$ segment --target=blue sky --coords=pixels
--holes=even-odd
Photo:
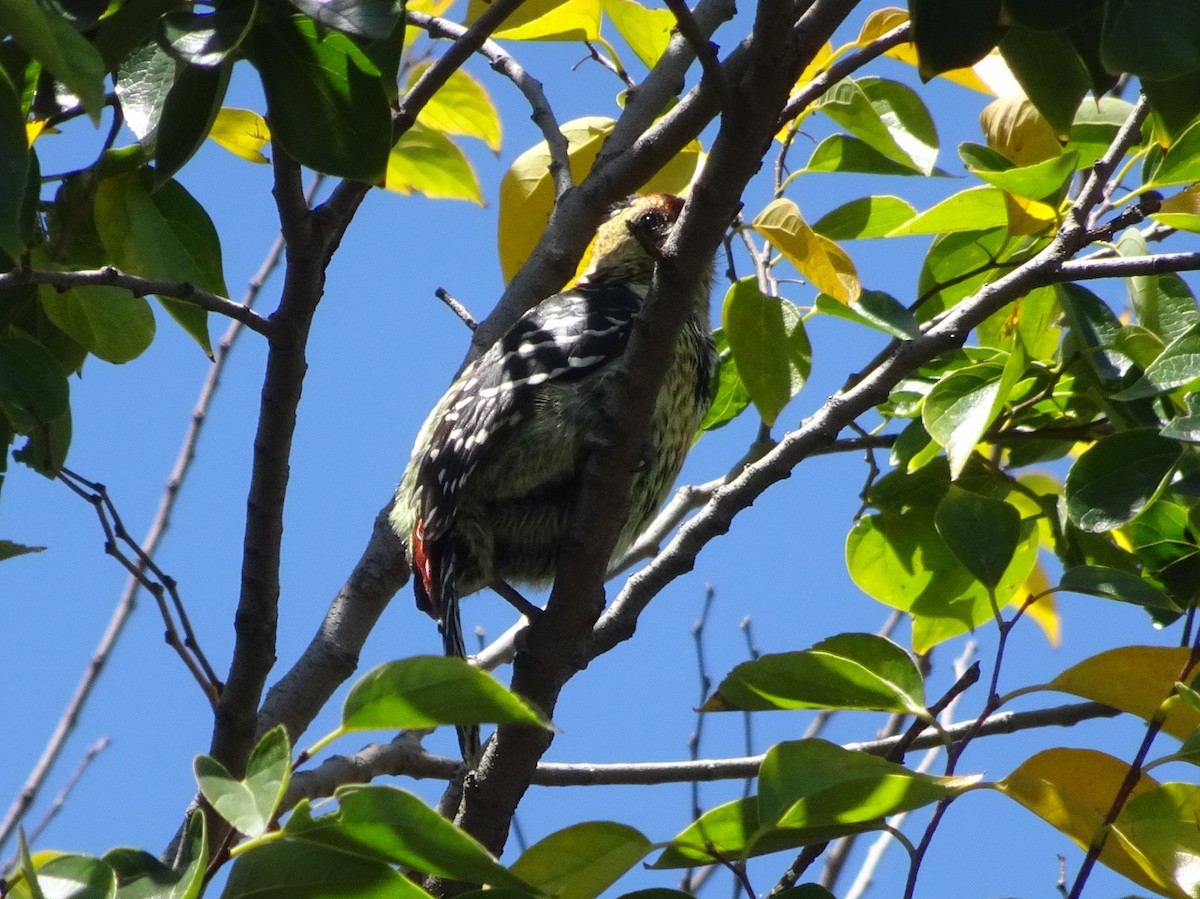
[[[313,332],[287,510],[277,674],[303,649],[360,550],[402,470],[418,425],[462,360],[468,332],[432,295],[443,286],[482,318],[502,289],[495,249],[497,184],[509,163],[539,138],[513,85],[472,64],[502,112],[506,131],[500,156],[466,143],[489,203],[487,208],[372,192],[334,261]],[[878,629],[888,612],[857,589],[845,574],[844,543],[867,469],[858,455],[810,460],[736,519],[732,533],[703,551],[694,572],[675,581],[650,607],[634,640],[594,664],[567,687],[555,719],[561,731],[547,758],[558,762],[684,759],[700,693],[691,630],[709,583],[717,594],[704,638],[710,676],[717,680],[748,654],[739,623],[749,617],[756,643],[765,652],[804,648],[833,633]],[[102,737],[112,738],[38,845],[97,854],[117,844],[159,851],[171,836],[193,792],[191,758],[208,747],[210,717],[200,692],[164,642],[158,613],[144,596],[27,825],[37,821],[89,746]],[[0,535],[47,550],[0,565],[0,621],[8,670],[0,694],[9,721],[0,761],[0,796],[5,805],[24,781],[90,658],[125,583],[124,572],[106,555],[93,511],[61,485],[11,466],[0,508]],[[118,368],[92,359],[72,386],[75,436],[68,465],[106,486],[133,535],[146,532],[210,363],[163,313],[157,339],[144,357]],[[158,562],[177,581],[202,645],[219,672],[227,669],[238,586],[244,504],[264,353],[261,338],[246,333],[235,349]],[[1062,853],[1070,879],[1082,855],[1067,839],[999,795],[980,791],[955,804],[932,847],[918,895],[972,897],[1049,895]],[[206,207],[221,233],[227,282],[236,300],[276,235],[268,167],[245,163],[209,142],[180,178]],[[1135,607],[1062,596],[1063,644],[1053,651],[1029,621],[1016,629],[1001,689],[1039,682],[1102,648],[1129,642],[1173,643],[1175,632],[1157,633]],[[636,826],[654,840],[670,839],[690,818],[688,787],[533,789],[519,815],[530,839],[580,820],[608,818]],[[582,114],[617,114],[618,81],[592,63],[570,70],[584,53],[575,46],[523,45],[513,51],[544,84],[561,122]],[[1129,758],[1140,730],[1126,721],[979,741],[959,769],[1000,777],[1037,749],[1059,744],[1097,747]],[[779,421],[793,427],[879,349],[877,334],[820,318],[809,325],[815,354],[812,380]],[[815,175],[800,179],[791,194],[810,221],[852,197],[895,192],[920,207],[968,185],[962,181]],[[392,603],[365,649],[361,670],[398,656],[439,651],[435,625],[413,608],[407,588]],[[866,285],[911,301],[925,241],[909,239],[848,245]],[[980,140],[976,119],[987,97],[936,82],[923,90],[941,132],[940,166],[961,172],[953,147],[961,140]],[[687,481],[708,481],[741,457],[758,427],[749,415],[702,440],[684,470]],[[39,141],[43,172],[61,171],[91,159],[100,139],[80,123],[66,136]],[[703,756],[745,754],[742,717],[715,715],[705,721]],[[754,720],[753,751],[804,733],[807,715],[777,712]],[[487,593],[464,603],[464,622],[498,635],[511,621],[511,609]],[[883,720],[877,716],[841,715],[826,735],[837,740],[869,739]],[[932,697],[952,681],[949,664],[964,648],[960,638],[935,652]],[[250,69],[242,65],[229,103],[262,110]],[[900,849],[894,846],[880,874],[879,893],[892,895],[905,870]],[[790,860],[774,855],[751,870],[756,888],[765,892]],[[1098,868],[1089,895],[1123,895],[1132,885]],[[638,871],[621,886],[673,886],[676,875]],[[703,786],[706,807],[741,794],[741,783]],[[309,732],[310,741],[335,725],[340,696]],[[872,71],[913,83],[912,70],[886,60]],[[787,297],[803,306],[814,299],[811,287],[788,284]],[[986,670],[994,652],[994,633],[976,634]],[[978,687],[960,708],[970,718],[984,700]],[[453,754],[453,735],[439,733],[428,746]],[[399,783],[433,800],[437,783]],[[367,740],[351,736],[332,749],[351,753]],[[767,199],[761,190],[745,199],[750,214]],[[791,160],[799,166],[810,150],[801,138]],[[264,309],[277,297],[277,279],[263,293]],[[212,319],[214,341],[226,323]]]

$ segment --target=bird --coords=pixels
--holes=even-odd
[[[597,230],[584,270],[566,289],[540,301],[455,378],[422,425],[396,492],[389,522],[406,546],[417,607],[437,620],[446,655],[467,658],[458,604],[462,597],[490,587],[530,618],[539,612],[512,585],[544,588],[552,582],[588,455],[593,450],[636,318],[647,295],[661,251],[686,202],[675,195],[658,193],[630,197],[615,206]],[[613,551],[614,558],[622,554],[655,515],[675,481],[714,396],[718,359],[708,319],[713,270],[711,262],[699,279],[652,414],[640,460],[632,475],[629,510]],[[478,728],[458,728],[464,759],[480,754]]]

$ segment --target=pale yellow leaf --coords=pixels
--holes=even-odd
[[[1088,658],[1063,672],[1049,683],[1050,688],[1109,705],[1148,721],[1174,692],[1174,684],[1183,677],[1190,653],[1186,648],[1143,646],[1124,646]],[[1200,725],[1200,715],[1184,703],[1175,702],[1170,707],[1163,724],[1163,731],[1183,740]]]
[[[235,108],[223,107],[218,112],[209,134],[210,138],[224,148],[238,156],[249,161],[264,164],[270,160],[260,151],[270,141],[270,131],[263,117],[250,110]]]
[[[771,202],[756,216],[751,226],[788,260],[812,285],[840,302],[847,304],[857,299],[861,293],[861,286],[853,261],[838,244],[818,234],[804,221],[799,209],[791,200],[781,198]]]
[[[1052,127],[1025,96],[1010,96],[993,101],[980,113],[980,121],[989,146],[1002,154],[1018,166],[1028,166],[1062,155],[1062,147]]]
[[[1056,748],[1041,752],[1024,762],[1007,777],[995,784],[995,788],[1027,808],[1086,849],[1095,837],[1129,770],[1129,763],[1095,750]],[[1161,877],[1152,877],[1121,841],[1109,839],[1105,845],[1099,861],[1144,887],[1162,895],[1176,896],[1180,894]],[[1159,785],[1144,773],[1133,788],[1131,798],[1148,792]]]
[[[502,136],[502,124],[494,104],[483,85],[467,72],[460,69],[453,72],[442,87],[437,91],[418,115],[418,123],[447,134],[467,136],[480,139],[494,152],[500,152]],[[424,63],[412,68],[408,80],[408,89],[412,87],[431,65]]]
[[[402,194],[419,193],[432,199],[451,199],[466,200],[480,205],[484,203],[477,177],[461,148],[441,132],[423,126],[417,123],[405,133],[393,147],[389,155],[385,186],[389,190]]]
[[[600,34],[601,0],[526,0],[504,23],[502,27],[493,34],[494,38],[512,40],[583,41],[597,40]],[[470,0],[465,24],[470,25],[488,8],[486,0]]]
[[[668,45],[675,22],[675,17],[669,10],[657,8],[650,9],[632,0],[602,0],[604,12],[625,41],[646,67],[651,68],[656,64]]]
[[[1045,592],[1051,587],[1043,566],[1038,562],[1008,605],[1016,610],[1022,607],[1028,597],[1042,594],[1039,599],[1025,608],[1025,614],[1038,625],[1053,648],[1059,648],[1061,640],[1061,621],[1056,604],[1054,594]]]

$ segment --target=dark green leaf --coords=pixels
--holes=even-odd
[[[990,230],[945,233],[935,236],[926,255],[918,283],[919,308],[915,311],[919,322],[924,322],[976,292],[981,285],[995,279],[1006,270],[1001,255],[1007,244],[1007,225]]]
[[[1188,0],[1107,0],[1102,39],[1102,57],[1105,65],[1111,72],[1125,72],[1149,79],[1160,80],[1175,78],[1200,68],[1200,6]]]
[[[409,658],[381,665],[364,675],[351,690],[343,706],[342,725],[347,730],[391,730],[428,727],[444,724],[462,725],[490,723],[507,723],[549,727],[544,718],[490,675],[461,659],[428,656]]]
[[[1104,436],[1076,460],[1067,476],[1064,491],[1068,513],[1072,521],[1084,531],[1099,533],[1122,525],[1133,519],[1151,500],[1178,463],[1182,451],[1178,442],[1162,437],[1152,429],[1138,429]]]
[[[0,71],[0,250],[12,260],[18,260],[24,252],[29,239],[24,223],[28,220],[26,199],[29,180],[31,158],[20,101],[12,82]],[[39,185],[34,185],[34,199]]]
[[[0,0],[0,31],[12,35],[14,39],[30,56],[39,61],[60,81],[78,95],[85,109],[97,123],[104,103],[105,63],[95,48],[64,19],[43,8],[41,4],[24,0]]]
[[[1171,79],[1161,80],[1141,78],[1142,87],[1150,101],[1154,120],[1161,130],[1173,140],[1178,138],[1200,115],[1200,69]]]
[[[1011,71],[1033,104],[1061,137],[1065,138],[1069,133],[1076,111],[1092,84],[1090,73],[1066,33],[1041,31],[1015,26],[1008,30],[999,43],[1000,50]]]
[[[723,329],[747,392],[767,425],[773,425],[779,413],[802,388],[811,371],[812,350],[798,309],[782,299],[763,295],[754,277],[740,279],[728,290],[723,307]]]
[[[322,25],[340,31],[375,39],[388,38],[392,33],[402,13],[402,3],[397,0],[290,0],[293,5]]]
[[[313,20],[298,16],[257,23],[252,31],[254,62],[262,78],[273,136],[299,163],[327,174],[376,184],[384,179],[391,142],[391,120],[388,99],[376,68],[348,37],[334,30],[319,37]]]
[[[156,183],[161,185],[179,170],[195,153],[207,137],[224,99],[232,67],[232,63],[209,68],[187,64],[178,73],[168,95],[160,117],[160,127],[154,150]]]
[[[230,873],[221,899],[410,899],[428,899],[428,894],[386,863],[308,842],[274,841],[258,846],[238,857]]]
[[[116,874],[120,899],[194,899],[200,894],[207,862],[206,828],[204,814],[197,809],[190,817],[181,848],[182,856],[173,869],[148,853],[132,849],[115,849],[105,854],[103,860],[113,868]]]
[[[975,0],[966,4],[955,0],[909,0],[913,40],[920,60],[919,69],[922,79],[927,80],[945,71],[970,66],[981,60],[996,44],[1003,32],[999,22],[1002,0]]]
[[[865,239],[882,237],[914,216],[917,211],[904,200],[893,196],[871,196],[853,200],[826,214],[812,226],[814,231],[831,240]]]
[[[169,12],[159,20],[159,42],[182,62],[200,66],[216,66],[241,45],[248,33],[254,18],[256,0],[223,0],[211,12],[201,13],[198,6],[190,10],[177,10]]]
[[[1129,400],[1156,395],[1190,383],[1200,377],[1200,323],[1181,335],[1162,351],[1145,369],[1143,376],[1129,388],[1116,395],[1117,400]]]
[[[390,864],[413,868],[422,872],[463,882],[524,889],[527,885],[507,870],[479,843],[412,794],[392,787],[351,785],[338,790],[338,812],[313,818],[306,802],[296,808],[285,826],[286,835],[301,842],[328,847],[344,853]]]
[[[1003,9],[1008,20],[1023,27],[1047,30],[1057,30],[1065,28],[1080,19],[1098,6],[1098,0],[1004,0]]]
[[[952,485],[935,512],[935,524],[939,533],[959,562],[989,589],[996,589],[1011,562],[1022,537],[1020,514],[1015,507],[1003,501],[985,497]]]
[[[1200,314],[1196,299],[1186,282],[1177,274],[1168,272],[1160,275],[1141,275],[1126,279],[1131,302],[1141,325],[1159,337],[1164,344],[1172,342],[1200,323]],[[1145,240],[1137,231],[1130,230],[1121,236],[1117,244],[1118,253],[1126,258],[1144,257],[1151,254]]]
[[[818,312],[851,321],[871,327],[900,339],[912,339],[920,335],[919,328],[911,312],[891,295],[881,291],[863,290],[859,297],[848,304],[843,304],[825,294],[817,296],[815,307]]]
[[[1144,607],[1178,611],[1178,607],[1159,588],[1135,574],[1117,569],[1101,566],[1082,566],[1066,570],[1062,576],[1060,585],[1063,590],[1132,603]]]
[[[0,561],[17,557],[22,555],[40,552],[44,551],[46,547],[30,546],[20,544],[7,540],[0,540]],[[7,456],[6,448],[0,448],[0,452]],[[0,469],[0,482],[2,482],[2,469]]]
[[[18,434],[30,435],[68,411],[69,404],[69,388],[66,376],[49,351],[35,340],[21,336],[0,339],[0,409]]]
[[[1114,385],[1129,368],[1129,360],[1108,350],[1114,345],[1121,330],[1121,324],[1108,306],[1094,293],[1076,284],[1063,284],[1056,287],[1061,305],[1069,323],[1072,335],[1079,344],[1085,360],[1102,383]]]
[[[615,822],[596,821],[577,824],[553,833],[526,849],[511,867],[511,872],[545,895],[566,899],[591,899],[598,896],[645,857],[653,847],[650,841],[636,829]]]
[[[869,634],[841,634],[827,639],[804,651],[768,655],[739,665],[722,681],[717,690],[702,707],[703,711],[799,709],[819,708],[893,711],[899,713],[924,714],[924,682],[910,656],[897,645],[884,638]]]

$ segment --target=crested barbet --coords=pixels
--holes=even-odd
[[[438,620],[447,655],[465,656],[457,600],[490,586],[512,601],[521,599],[509,585],[548,586],[555,576],[561,543],[575,505],[587,456],[601,429],[635,319],[648,292],[660,252],[685,203],[671,194],[631,197],[614,210],[597,230],[586,269],[567,289],[541,301],[456,378],[425,420],[397,491],[390,523],[408,548],[417,606]],[[708,265],[689,301],[687,319],[673,347],[663,349],[672,356],[646,435],[642,457],[631,479],[629,513],[614,547],[614,557],[625,551],[656,513],[675,480],[713,397],[718,360],[708,323],[712,268]]]

